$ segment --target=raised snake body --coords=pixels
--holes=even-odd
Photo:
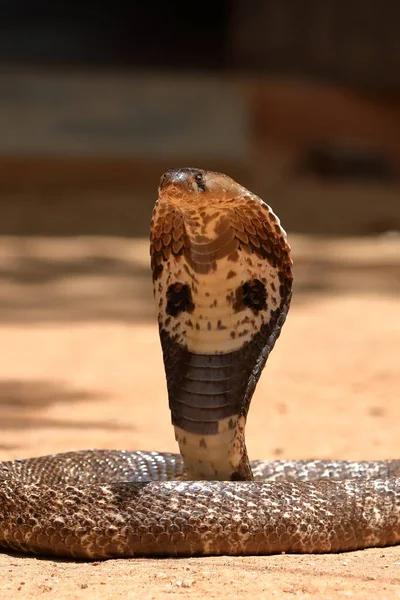
[[[92,450],[0,463],[0,547],[26,552],[95,559],[128,556],[180,556],[218,554],[265,554],[277,552],[326,552],[395,544],[400,542],[400,461],[363,462],[323,461],[248,461],[243,433],[251,397],[268,356],[280,332],[289,307],[292,281],[290,249],[278,219],[263,201],[225,175],[196,169],[167,170],[161,180],[151,228],[151,262],[172,421],[181,454]]]

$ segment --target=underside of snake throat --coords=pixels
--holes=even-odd
[[[216,554],[266,554],[276,552],[326,552],[395,544],[400,542],[400,461],[363,462],[323,461],[249,461],[245,444],[245,425],[250,402],[263,367],[279,335],[289,309],[292,286],[292,262],[286,236],[278,218],[262,200],[226,175],[194,168],[171,169],[162,176],[151,224],[150,254],[156,304],[172,422],[181,454],[92,450],[0,463],[0,547],[29,552],[96,559],[123,556],[182,556]]]

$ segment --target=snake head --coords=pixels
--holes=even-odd
[[[220,173],[194,168],[181,168],[177,169],[170,169],[163,174],[160,181],[159,190],[159,199],[176,204],[181,207],[185,205],[190,206],[211,202],[214,203],[223,203],[232,200],[243,193],[244,188],[228,176]]]

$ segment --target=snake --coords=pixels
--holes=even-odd
[[[327,553],[394,545],[400,543],[400,460],[369,461],[303,460],[250,461],[246,450],[245,428],[250,402],[263,368],[284,324],[291,302],[293,277],[291,252],[285,231],[270,205],[225,174],[194,168],[168,169],[161,178],[151,222],[150,247],[151,267],[171,419],[179,449],[179,453],[118,450],[85,450],[0,462],[0,546],[1,550],[91,560],[121,557],[143,557],[227,555],[265,555],[277,553]]]

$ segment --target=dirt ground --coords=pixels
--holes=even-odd
[[[176,450],[168,410],[161,355],[155,322],[148,265],[148,241],[107,238],[48,239],[0,237],[0,334],[3,348],[0,364],[0,460],[85,448],[116,448]],[[399,353],[400,349],[400,238],[395,235],[373,239],[345,240],[292,238],[296,281],[294,301],[284,331],[269,361],[252,402],[247,429],[248,448],[251,458],[337,458],[358,459],[400,457]],[[371,599],[400,598],[400,547],[330,555],[286,555],[259,557],[221,557],[182,559],[138,559],[85,563],[0,554],[0,598],[110,599],[201,598],[346,598]]]

